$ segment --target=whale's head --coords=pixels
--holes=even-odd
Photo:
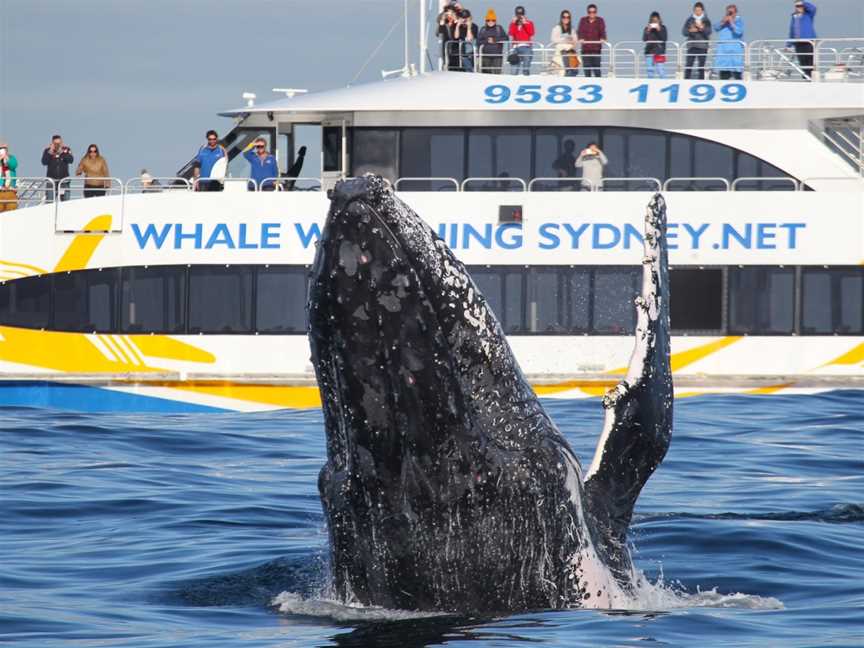
[[[331,564],[338,597],[386,606],[419,609],[461,609],[488,610],[559,606],[573,578],[555,567],[567,561],[582,539],[560,540],[567,534],[578,536],[580,469],[570,448],[542,408],[518,367],[498,322],[462,264],[428,226],[377,178],[371,176],[340,182],[333,191],[331,209],[317,249],[309,301],[310,345],[324,408],[328,459],[319,480],[331,541]]]

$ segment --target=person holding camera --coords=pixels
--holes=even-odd
[[[744,66],[744,26],[735,4],[731,4],[726,7],[726,13],[716,29],[718,40],[715,50],[714,67],[719,73],[720,79],[725,80],[733,79],[741,80]]]
[[[478,31],[479,63],[481,73],[500,74],[502,69],[502,61],[503,43],[508,40],[507,34],[497,22],[497,15],[494,10],[489,9],[485,17],[485,25]]]
[[[590,191],[593,189],[602,190],[603,174],[603,167],[608,164],[608,159],[599,147],[596,142],[590,142],[588,147],[582,150],[575,163],[575,168],[582,168],[582,186],[583,190]]]
[[[474,72],[474,45],[477,39],[478,33],[478,29],[477,25],[473,23],[471,14],[469,10],[463,8],[456,13],[456,23],[453,31],[454,39],[458,44],[459,60],[459,69],[466,72]]]
[[[601,77],[601,64],[603,43],[607,41],[606,25],[604,19],[598,15],[597,5],[592,3],[587,6],[586,13],[580,20],[577,31],[578,38],[581,43],[582,61],[583,70],[586,77]]]
[[[643,31],[642,39],[645,44],[644,52],[648,78],[666,78],[665,66],[668,35],[667,28],[663,23],[659,12],[653,11],[650,16],[648,24]]]
[[[456,40],[455,34],[457,19],[457,9],[458,5],[450,4],[441,13],[438,18],[438,27],[437,34],[441,40],[442,48],[442,58],[444,65],[444,69],[451,71],[457,71],[460,69],[459,60],[459,44]]]
[[[702,2],[696,2],[693,7],[693,13],[685,22],[682,33],[687,39],[685,46],[686,55],[685,74],[685,79],[697,78],[701,80],[705,78],[705,66],[712,29],[712,24],[706,13]]]
[[[41,163],[46,167],[46,177],[52,180],[57,184],[70,175],[69,166],[74,159],[69,147],[65,145],[60,135],[54,135],[49,146],[43,151]],[[65,189],[59,191],[59,197],[61,201],[66,201],[69,197],[69,191]],[[54,190],[49,187],[46,191],[46,199],[50,202],[54,200]]]
[[[524,6],[516,6],[514,13],[514,17],[510,24],[508,32],[511,39],[514,43],[514,48],[507,60],[514,69],[514,73],[518,74],[521,67],[521,73],[527,76],[530,75],[533,56],[533,39],[535,32],[534,23],[527,18]]]

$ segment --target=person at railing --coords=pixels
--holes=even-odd
[[[608,164],[608,159],[599,147],[596,142],[591,142],[586,149],[582,150],[575,163],[575,168],[582,168],[582,188],[589,191],[593,188],[602,189],[603,171],[603,167]]]
[[[53,135],[50,146],[43,150],[41,162],[46,168],[46,176],[58,184],[70,175],[69,166],[74,160],[70,148],[63,143],[63,138],[59,135]],[[46,200],[51,203],[54,199],[54,192],[50,185],[46,191]],[[59,190],[59,200],[64,201],[69,198],[69,193],[65,190]]]
[[[110,176],[107,161],[102,157],[96,144],[91,144],[79,163],[75,175],[85,177],[83,194],[84,198],[104,196],[110,187],[110,181],[105,179]]]
[[[501,74],[503,59],[503,43],[509,40],[506,32],[497,22],[497,15],[493,9],[489,9],[485,17],[485,24],[478,32],[479,65],[481,73]]]
[[[726,14],[717,27],[716,31],[718,40],[715,50],[714,67],[722,80],[734,79],[741,80],[744,66],[744,51],[745,47],[742,41],[744,36],[744,27],[742,18],[738,14],[738,10],[736,4],[731,4],[726,7]]]
[[[813,42],[808,42],[803,39],[813,39],[817,38],[815,30],[815,17],[817,9],[813,3],[796,0],[790,24],[789,33],[790,44],[796,51],[799,65],[808,79],[812,77],[813,72],[814,48]]]
[[[648,25],[644,28],[642,39],[645,44],[644,53],[648,78],[666,78],[665,66],[666,60],[666,43],[668,39],[668,32],[666,27],[663,23],[659,12],[655,11],[650,14]]]
[[[472,16],[469,10],[463,8],[456,15],[457,17],[453,31],[453,40],[457,42],[459,62],[461,70],[467,72],[474,72],[474,45],[477,39],[478,31],[477,25],[473,23]]]
[[[0,212],[14,210],[17,206],[17,201],[16,180],[18,163],[16,157],[10,153],[8,145],[4,142],[0,141]]]
[[[140,178],[141,188],[142,193],[157,193],[163,191],[160,182],[150,174],[146,168],[141,170],[139,178]]]
[[[686,55],[685,72],[685,79],[697,78],[701,80],[705,78],[705,66],[712,29],[712,24],[706,13],[702,2],[696,2],[693,7],[692,15],[686,20],[682,31],[687,40],[685,44]]]
[[[532,44],[535,31],[534,24],[526,15],[525,9],[522,5],[515,7],[514,16],[509,26],[508,35],[515,45],[514,50],[515,58],[508,60],[514,68],[514,72],[518,74],[520,70],[523,75],[530,75],[533,56],[533,49]]]
[[[206,132],[207,144],[201,147],[195,159],[195,166],[193,170],[194,179],[198,180],[197,187],[199,191],[221,191],[223,188],[222,183],[218,181],[200,180],[200,178],[210,178],[215,165],[221,158],[227,158],[227,152],[224,146],[220,144],[217,132],[212,129]]]
[[[555,170],[559,178],[573,178],[576,174],[575,140],[570,139],[563,141],[563,151],[559,157],[553,162],[552,166]],[[567,189],[573,188],[568,186]]]
[[[243,156],[250,164],[251,169],[250,178],[261,191],[274,191],[276,188],[276,181],[272,178],[279,178],[279,173],[278,164],[274,155],[270,154],[267,150],[266,140],[262,137],[258,137],[244,149]],[[250,189],[254,189],[254,186],[250,184]]]
[[[459,60],[458,45],[455,41],[454,34],[457,19],[455,5],[448,5],[439,15],[437,32],[442,44],[442,60],[444,64],[444,69],[451,71],[456,71],[460,69]]]
[[[555,52],[554,65],[558,74],[570,77],[578,75],[579,58],[576,51],[576,43],[578,39],[572,25],[572,17],[569,10],[563,10],[560,15],[558,24],[551,31],[551,42],[554,47]]]
[[[587,6],[586,15],[580,19],[577,32],[579,41],[581,40],[582,64],[585,77],[601,77],[601,65],[602,43],[607,41],[606,25],[604,19],[598,15],[597,5],[592,3]]]

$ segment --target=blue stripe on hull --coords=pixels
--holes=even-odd
[[[0,407],[26,407],[85,412],[155,412],[174,413],[225,412],[230,410],[151,396],[115,391],[94,386],[56,383],[44,381],[0,381]]]

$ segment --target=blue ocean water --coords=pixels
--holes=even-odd
[[[92,415],[17,409],[0,410],[0,642],[22,646],[465,646],[727,645],[732,646],[862,646],[864,634],[864,392],[840,391],[812,396],[712,396],[678,400],[671,451],[641,496],[632,530],[637,564],[657,585],[628,611],[535,612],[500,618],[428,617],[383,610],[349,608],[324,600],[326,534],[315,482],[325,451],[319,411],[236,414]],[[602,412],[598,401],[546,401],[548,409],[587,465],[599,434]]]

